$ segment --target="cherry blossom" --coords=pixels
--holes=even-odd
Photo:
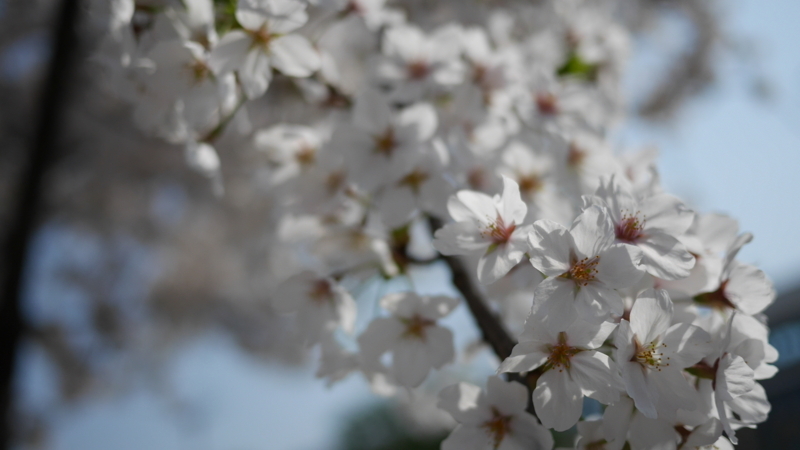
[[[458,300],[448,297],[421,297],[411,293],[400,293],[389,295],[381,299],[381,307],[391,312],[392,317],[374,319],[358,339],[361,353],[368,361],[375,361],[386,352],[392,352],[392,372],[397,382],[406,387],[417,387],[424,381],[431,369],[440,368],[454,359],[454,351],[452,333],[447,329],[437,325],[437,321],[451,312],[458,304]]]
[[[638,249],[614,243],[614,230],[609,213],[603,208],[591,206],[575,219],[570,230],[547,219],[536,221],[529,237],[531,248],[531,264],[548,278],[538,285],[534,294],[534,310],[539,311],[546,326],[554,332],[566,330],[579,317],[591,322],[601,322],[613,314],[619,316],[623,311],[622,299],[615,289],[633,285],[641,277],[641,273],[636,267],[642,256]]]
[[[503,177],[503,195],[491,197],[482,193],[471,191],[460,191],[449,200],[447,207],[450,215],[456,222],[447,225],[435,233],[434,247],[444,254],[482,254],[478,264],[478,278],[481,283],[489,284],[494,282],[503,276],[521,261],[529,246],[525,242],[530,226],[521,226],[527,212],[527,207],[520,197],[519,186],[511,179]]]
[[[533,403],[537,414],[541,419],[543,425],[561,432],[574,425],[581,416],[583,397],[588,396],[606,404],[618,402],[620,392],[625,389],[615,363],[606,355],[596,350],[606,339],[617,325],[607,322],[595,325],[577,319],[564,331],[552,333],[540,325],[543,320],[532,315],[526,323],[526,327],[511,355],[500,365],[499,372],[529,372],[537,369],[542,372],[537,380],[533,395]]]
[[[526,412],[527,402],[527,391],[522,385],[503,381],[496,377],[489,377],[486,392],[474,385],[467,383],[461,383],[447,387],[440,392],[438,406],[448,412],[459,424],[442,444],[442,450],[527,450],[551,449],[553,445],[553,438],[543,426],[537,423],[535,418]]]

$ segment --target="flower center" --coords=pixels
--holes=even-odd
[[[325,181],[325,186],[327,189],[328,194],[332,196],[338,192],[345,182],[346,176],[342,171],[335,171],[331,172]]]
[[[636,352],[631,361],[639,362],[642,366],[648,366],[652,369],[661,371],[663,367],[667,367],[670,365],[669,361],[670,357],[664,357],[663,349],[668,346],[664,343],[658,343],[656,340],[643,347],[638,341],[638,339],[634,338],[634,342],[636,346]]]
[[[565,368],[569,370],[571,363],[571,358],[582,350],[568,345],[566,332],[561,331],[558,336],[558,343],[547,347],[550,353],[545,364],[545,370],[556,369],[561,373]]]
[[[300,165],[305,166],[311,165],[315,162],[316,158],[316,150],[313,146],[303,145],[295,155],[295,158]]]
[[[518,178],[518,183],[521,191],[528,195],[532,195],[539,191],[543,188],[543,183],[538,175],[532,174],[527,175],[523,175]]]
[[[553,116],[558,114],[559,110],[558,104],[558,100],[554,94],[547,92],[536,94],[535,99],[536,105],[540,114],[548,116]]]
[[[408,64],[407,69],[407,73],[409,78],[413,80],[420,80],[428,76],[430,68],[427,62],[422,60],[418,60],[412,62]]]
[[[601,439],[601,440],[593,442],[587,444],[585,448],[587,450],[605,450],[606,448],[607,441],[605,439]]]
[[[639,212],[635,214],[623,214],[621,221],[615,225],[615,233],[618,240],[629,243],[634,243],[645,235],[642,233],[646,220],[639,220],[638,216]]]
[[[425,340],[426,336],[426,329],[431,326],[434,326],[436,322],[432,320],[424,318],[418,315],[414,315],[412,318],[402,318],[400,319],[406,327],[403,336],[407,338],[413,338],[421,340]]]
[[[728,280],[724,280],[716,291],[699,294],[693,298],[698,303],[702,305],[720,310],[732,309],[736,309],[736,306],[726,297],[725,290]]]
[[[192,75],[194,83],[199,83],[207,79],[211,72],[209,67],[204,61],[200,60],[195,60],[189,65],[189,69]]]
[[[507,243],[510,239],[513,233],[516,228],[516,224],[513,223],[506,225],[502,217],[498,214],[496,220],[488,226],[488,228],[484,230],[482,234],[492,240],[492,245],[496,246]]]
[[[333,298],[333,289],[331,284],[328,280],[324,279],[319,279],[314,282],[311,289],[308,294],[308,295],[316,304],[321,305],[331,301]]]
[[[573,143],[569,145],[567,159],[567,163],[569,167],[576,168],[582,164],[586,157],[586,152],[577,145]]]
[[[375,136],[374,139],[375,146],[374,148],[377,153],[380,153],[387,157],[391,157],[392,154],[397,144],[393,128],[389,127],[382,135]]]
[[[275,35],[269,32],[265,23],[262,27],[257,30],[250,33],[252,37],[254,47],[260,47],[265,53],[269,50],[271,42]]]
[[[586,257],[573,263],[569,271],[560,276],[566,278],[573,280],[577,284],[581,286],[587,286],[590,282],[594,281],[598,272],[596,267],[599,262],[600,256],[595,256],[591,258]]]
[[[429,178],[429,175],[417,168],[413,171],[401,179],[399,182],[400,185],[409,187],[414,193],[418,195],[421,187],[424,182]]]
[[[483,423],[482,427],[485,429],[492,439],[493,448],[497,449],[505,438],[510,432],[510,425],[512,418],[511,416],[506,416],[499,412],[496,408],[492,407],[492,412],[493,418]]]

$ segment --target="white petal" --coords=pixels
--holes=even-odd
[[[674,428],[672,423],[662,420],[653,419],[647,418],[641,415],[635,415],[632,421],[629,436],[629,440],[632,449],[665,450],[676,450],[681,437]]]
[[[671,364],[679,368],[683,368],[693,365],[712,352],[713,348],[711,341],[711,336],[704,330],[699,327],[685,323],[676,323],[667,330],[662,341],[664,345],[664,353],[671,352]]]
[[[449,329],[437,326],[432,326],[425,329],[425,344],[427,348],[429,362],[432,367],[438,369],[448,363],[453,362],[455,354],[453,342],[453,334]]]
[[[658,401],[658,393],[648,385],[644,370],[646,370],[637,362],[620,362],[620,366],[622,375],[628,394],[634,401],[636,408],[649,418],[657,418],[657,414],[656,405]]]
[[[434,234],[433,246],[440,252],[445,255],[454,255],[467,254],[477,252],[484,252],[492,243],[484,237],[476,226],[474,222],[457,222],[447,224],[443,227],[437,230]]]
[[[584,394],[605,404],[611,404],[618,401],[620,392],[624,392],[624,384],[613,361],[607,355],[594,351],[586,351],[574,355],[571,360],[570,373],[575,381],[581,388]]]
[[[762,422],[766,420],[771,407],[766,395],[764,388],[759,383],[755,383],[752,390],[734,399],[728,403],[731,409],[739,415],[742,422],[749,424],[753,424]]]
[[[659,417],[667,419],[674,419],[675,413],[678,409],[683,409],[689,411],[693,411],[697,408],[698,402],[698,394],[694,387],[691,386],[679,368],[670,366],[659,371],[651,370],[647,375],[649,388],[654,389],[658,391],[658,401],[657,405]]]
[[[507,382],[496,376],[491,376],[487,382],[487,403],[496,408],[503,414],[508,416],[521,414],[525,414],[528,402],[528,391],[526,387],[517,382]]]
[[[440,391],[437,406],[446,411],[458,422],[467,425],[478,426],[486,420],[488,411],[484,411],[481,407],[480,401],[483,394],[482,390],[477,386],[464,382],[448,386]]]
[[[277,69],[286,75],[294,77],[307,77],[320,68],[321,62],[319,54],[305,37],[295,34],[290,34],[274,39],[270,45],[270,52],[272,57],[271,64]]]
[[[736,262],[734,262],[730,271],[729,278],[724,290],[726,297],[740,310],[746,314],[751,315],[757,314],[761,312],[775,300],[775,291],[770,281],[764,273],[764,272],[753,266]]]
[[[744,361],[741,356],[736,356],[729,354],[725,354],[720,360],[717,370],[715,394],[723,400],[730,400],[735,397],[741,396],[753,389],[755,383],[754,376],[754,371]]]
[[[387,98],[378,92],[372,89],[365,89],[356,96],[353,112],[353,121],[359,128],[370,134],[378,135],[384,133],[391,125],[391,119],[392,115]]]
[[[485,450],[490,442],[490,438],[486,432],[480,428],[459,425],[451,433],[441,444],[441,450]]]
[[[581,320],[576,320],[566,331],[568,338],[568,344],[571,346],[584,349],[594,349],[602,345],[611,333],[618,325],[612,322],[591,323]]]
[[[617,244],[610,247],[600,254],[600,259],[596,268],[598,272],[596,276],[598,280],[602,281],[607,286],[614,289],[632,286],[638,282],[644,274],[637,266],[642,257],[642,252],[638,247],[625,244]]]
[[[498,212],[492,198],[485,194],[473,191],[463,190],[457,193],[448,200],[448,211],[451,216],[456,222],[469,221],[476,221],[487,225],[495,222]]]
[[[396,344],[393,350],[393,373],[398,383],[403,386],[411,388],[421,385],[427,376],[431,369],[431,363],[429,359],[429,353],[425,342],[412,338],[407,339],[400,339]]]
[[[549,355],[545,350],[544,344],[537,342],[520,342],[514,346],[511,355],[502,362],[497,373],[514,372],[528,372],[544,364]]]
[[[615,236],[613,224],[607,210],[601,208],[596,206],[592,206],[584,210],[575,220],[570,231],[575,241],[576,248],[582,254],[578,256],[594,257],[598,255],[614,242]]]
[[[718,440],[722,433],[722,424],[717,418],[712,418],[703,424],[694,428],[689,436],[686,440],[683,448],[689,449],[706,446],[713,444]]]
[[[678,198],[668,194],[658,194],[645,199],[639,203],[639,210],[646,219],[646,229],[657,229],[669,234],[677,236],[683,234],[691,225],[694,219],[694,212],[688,209],[684,203]]]
[[[340,324],[343,330],[348,333],[353,333],[357,314],[357,306],[353,298],[347,291],[340,287],[337,291],[336,309]]]
[[[575,284],[570,280],[552,277],[545,280],[537,286],[534,295],[534,303],[540,305],[539,314],[541,314],[542,321],[549,330],[554,333],[565,330],[574,322],[577,317],[577,313],[575,307]]]
[[[503,193],[501,198],[500,215],[508,226],[512,223],[517,224],[522,223],[527,213],[527,205],[522,201],[518,184],[514,180],[502,175],[503,183]]]
[[[481,284],[490,284],[495,282],[504,276],[524,258],[524,252],[508,244],[502,244],[481,257],[478,263],[478,279]]]
[[[610,445],[621,450],[626,440],[631,420],[634,415],[634,403],[628,396],[621,396],[620,401],[606,408],[603,415],[603,435]]]
[[[358,337],[358,341],[361,355],[368,360],[374,361],[390,349],[399,341],[405,329],[402,323],[396,319],[392,318],[377,318],[372,321],[364,332]]]
[[[593,323],[599,323],[607,319],[610,314],[620,316],[623,312],[623,303],[622,299],[616,291],[597,284],[591,284],[587,286],[579,286],[575,298],[574,306],[578,316],[584,320]]]
[[[240,30],[234,30],[224,35],[213,48],[209,56],[208,62],[209,66],[215,74],[219,75],[235,71],[242,66],[253,41],[246,33]]]
[[[525,450],[549,450],[553,448],[554,442],[552,435],[548,429],[539,424],[532,415],[525,413],[514,415],[510,424],[511,432],[508,438],[518,445],[519,448]]]
[[[435,296],[431,297],[422,297],[419,312],[420,315],[431,320],[437,320],[447,315],[451,312],[458,306],[459,302],[457,298],[446,296]]]
[[[673,308],[672,303],[665,290],[660,290],[648,289],[639,295],[634,304],[630,314],[630,325],[633,332],[638,338],[642,345],[646,345],[652,342],[658,337],[663,335],[669,327],[673,312]]]
[[[398,115],[396,119],[397,128],[412,129],[415,142],[423,142],[429,140],[434,134],[438,126],[438,118],[435,110],[429,103],[419,103],[403,109]]]
[[[254,99],[263,95],[268,88],[272,75],[269,56],[257,48],[249,50],[242,65],[238,70],[239,78],[246,96],[250,99]]]
[[[573,426],[581,416],[583,399],[580,387],[571,379],[567,371],[562,369],[554,369],[546,372],[539,378],[533,393],[533,402],[536,413],[545,427],[553,428],[557,431],[563,431]]]
[[[685,245],[672,236],[658,232],[654,232],[648,235],[645,239],[638,241],[638,246],[641,250],[643,254],[641,261],[641,265],[649,273],[657,277],[667,280],[675,280],[688,277],[696,262],[694,256],[691,255]]]
[[[533,225],[533,232],[529,238],[529,243],[532,249],[530,261],[535,268],[547,276],[557,276],[567,272],[570,268],[570,251],[574,246],[574,241],[571,235],[567,229],[558,223],[547,220],[538,220]]]

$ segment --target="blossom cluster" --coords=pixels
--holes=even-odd
[[[519,343],[492,368],[528,385],[489,376],[486,390],[464,381],[441,390],[438,405],[459,424],[442,445],[443,449],[549,449],[555,445],[549,429],[563,431],[578,425],[577,449],[726,448],[737,442],[735,430],[765,421],[770,407],[759,381],[775,375],[777,352],[768,342],[764,310],[776,297],[764,272],[735,258],[751,237],[729,216],[697,213],[661,187],[652,150],[618,153],[607,139],[626,111],[620,85],[629,51],[629,32],[616,18],[624,0],[508,2],[344,0],[197,0],[140,2],[115,0],[104,7],[108,33],[96,54],[112,87],[132,104],[134,120],[144,130],[185,148],[188,163],[222,187],[219,137],[239,130],[262,165],[253,181],[275,207],[264,250],[274,261],[272,308],[295,315],[298,338],[321,349],[319,376],[331,382],[360,371],[377,391],[388,395],[421,386],[431,373],[457,361],[454,334],[441,321],[460,305],[457,297],[420,295],[410,274],[450,257],[462,258],[477,291],[491,302],[490,314]],[[365,284],[405,278],[408,288],[360,304]],[[584,396],[603,404],[602,416],[582,417]],[[261,104],[271,118],[267,127],[252,131]]]

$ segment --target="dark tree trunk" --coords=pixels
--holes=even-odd
[[[34,127],[32,131],[30,152],[27,156],[27,164],[23,170],[12,217],[4,253],[5,262],[0,303],[0,415],[0,450],[10,449],[13,432],[13,388],[18,346],[24,330],[24,323],[21,310],[26,267],[30,262],[29,254],[30,242],[37,226],[37,215],[41,201],[45,176],[53,160],[64,103],[68,89],[69,74],[77,42],[76,25],[79,7],[79,0],[62,0],[59,11],[55,19],[55,27],[51,42],[52,55],[40,93],[41,97]]]

